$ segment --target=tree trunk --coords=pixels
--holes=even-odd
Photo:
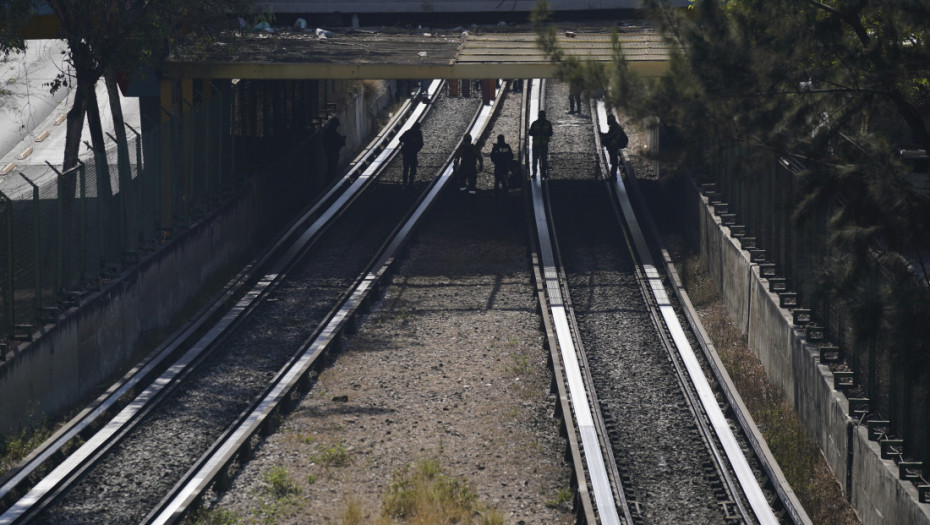
[[[67,115],[67,121],[66,138],[63,163],[63,172],[77,165],[86,109],[86,96],[87,86],[78,80],[75,91],[74,102]]]
[[[117,140],[118,144],[127,144],[127,135],[124,122],[118,90],[119,89],[117,84],[114,71],[110,69],[105,76],[106,83],[111,111],[114,123],[114,134]]]
[[[63,217],[73,217],[75,200],[80,194],[78,186],[80,179],[77,172],[68,173],[68,171],[78,166],[79,152],[86,108],[86,87],[79,82],[75,89],[73,107],[67,112],[66,135],[62,172],[67,174],[62,177],[59,197],[61,201]]]
[[[135,193],[130,190],[132,186],[132,175],[127,135],[121,108],[121,104],[114,70],[107,70],[105,77],[114,128],[114,133],[117,143],[119,186],[119,191],[121,207],[121,219],[127,226],[131,225],[132,207],[128,196]],[[123,245],[128,248],[132,245],[132,228],[126,227],[124,231]]]
[[[112,186],[109,174],[109,169],[106,152],[106,144],[104,138],[95,87],[91,83],[86,94],[87,108],[87,117],[92,146],[96,163],[97,183],[97,192],[98,198],[108,198],[113,195]]]

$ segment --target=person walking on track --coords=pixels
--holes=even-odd
[[[339,152],[346,143],[346,137],[337,131],[341,121],[334,116],[326,125],[323,132],[323,145],[327,160],[327,174],[328,180],[332,180],[338,173],[338,168]]]
[[[578,80],[572,80],[569,85],[569,96],[570,114],[582,113],[581,97],[582,89],[582,83]]]
[[[480,150],[476,144],[472,144],[472,138],[470,134],[465,134],[461,143],[455,154],[454,166],[454,170],[458,175],[461,182],[460,191],[466,191],[466,186],[470,194],[476,194],[477,172],[483,170],[483,159]]]
[[[620,150],[626,147],[628,143],[628,137],[612,113],[607,116],[608,128],[606,132],[601,132],[600,136],[603,147],[607,149],[610,166],[609,179],[616,179],[619,168],[619,156]]]
[[[399,140],[401,144],[400,151],[401,149],[403,171],[402,174],[402,187],[406,188],[413,183],[416,177],[418,162],[417,156],[423,145],[423,138],[420,123],[415,121],[407,131],[402,134]]]
[[[508,183],[507,176],[510,170],[514,155],[511,146],[505,142],[505,136],[502,134],[497,136],[497,141],[492,147],[490,154],[490,158],[494,165],[494,190],[496,194],[501,187],[506,192],[508,189]]]
[[[545,111],[540,110],[536,121],[531,124],[528,134],[532,137],[532,177],[536,177],[538,165],[541,158],[542,166],[542,177],[548,177],[548,149],[549,141],[553,133],[551,122],[547,120]]]

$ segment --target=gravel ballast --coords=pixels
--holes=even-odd
[[[564,460],[565,442],[553,417],[554,399],[549,393],[550,378],[530,274],[522,203],[517,196],[492,195],[492,165],[486,157],[485,171],[479,175],[479,193],[471,196],[450,188],[435,208],[372,313],[282,425],[260,448],[215,505],[239,516],[257,518],[275,511],[275,523],[336,523],[351,504],[362,510],[366,523],[380,517],[382,499],[397,472],[407,464],[437,458],[448,475],[471,484],[483,505],[498,510],[507,523],[574,523],[570,502],[563,497],[570,485],[570,466]],[[506,101],[489,137],[503,133],[515,148],[521,99],[512,96]],[[283,466],[299,490],[285,505],[271,494],[267,474]],[[340,461],[332,461],[332,452],[338,453]]]

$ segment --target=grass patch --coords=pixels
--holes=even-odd
[[[478,500],[477,494],[467,482],[450,477],[444,473],[438,459],[428,459],[406,466],[395,473],[392,484],[383,499],[381,512],[384,523],[429,524],[473,524],[477,523],[491,525],[504,523],[503,515],[497,510],[485,508]]]
[[[300,489],[296,482],[292,479],[288,470],[282,466],[276,466],[264,474],[264,480],[268,494],[274,499],[280,499],[299,494]]]
[[[857,516],[843,495],[840,486],[824,460],[816,443],[809,436],[780,388],[768,379],[758,359],[746,343],[746,338],[727,315],[715,285],[707,274],[703,259],[694,254],[680,263],[681,276],[693,304],[699,311],[703,323],[739,393],[754,419],[785,476],[814,523],[829,525],[859,524]]]
[[[340,517],[340,525],[361,525],[368,522],[365,516],[360,503],[355,499],[350,499],[346,502],[346,506]]]
[[[291,477],[290,473],[284,466],[275,466],[264,474],[265,494],[268,498],[252,511],[252,518],[249,523],[261,523],[272,525],[288,518],[292,518],[300,514],[302,502],[300,485]]]
[[[528,375],[530,371],[529,356],[526,354],[511,354],[511,359],[513,360],[513,364],[508,368],[511,372],[517,375],[522,376]]]
[[[559,508],[572,501],[572,492],[569,488],[561,487],[555,499],[546,501],[545,505],[550,508]]]
[[[211,509],[203,509],[199,510],[184,520],[183,523],[193,525],[235,525],[241,522],[239,517],[234,513],[226,509],[217,508]]]
[[[325,447],[316,454],[311,454],[309,459],[312,463],[316,463],[328,467],[340,467],[348,465],[351,459],[350,451],[345,447],[344,443],[340,441],[338,444],[329,447]]]
[[[33,451],[37,447],[50,437],[52,433],[52,429],[47,424],[41,424],[31,428],[23,429],[17,435],[11,436],[0,436],[0,475],[5,473],[15,466]]]

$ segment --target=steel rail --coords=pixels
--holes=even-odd
[[[583,452],[600,524],[609,525],[621,523],[613,488],[601,448],[601,442],[593,413],[567,313],[550,233],[550,226],[546,211],[541,173],[528,179],[532,197],[534,218],[539,244],[544,283],[568,386],[572,408],[581,438]],[[542,84],[537,78],[530,83],[529,120],[534,122],[540,109],[542,95]],[[527,148],[529,159],[533,158],[532,143],[530,139]],[[624,509],[625,513],[629,514],[629,509]]]
[[[551,315],[545,306],[547,302],[545,285],[540,262],[538,237],[535,233],[535,222],[527,221],[529,239],[530,257],[537,308],[546,337],[544,347],[549,353],[547,361],[552,377],[550,393],[556,396],[557,400],[554,407],[554,417],[560,419],[566,439],[566,457],[572,464],[572,480],[575,492],[574,504],[577,523],[597,523],[597,516],[588,486],[588,481],[577,430],[570,403],[558,345]],[[520,159],[521,165],[528,166],[526,151],[526,139],[528,107],[527,99],[530,88],[522,90],[519,143]],[[525,217],[532,217],[532,203],[530,192],[526,191],[521,193]]]
[[[25,485],[34,474],[54,459],[73,440],[82,436],[100,420],[117,407],[124,396],[138,385],[146,383],[160,370],[164,363],[214,315],[226,306],[229,300],[242,290],[254,275],[293,234],[298,228],[303,227],[310,218],[343,187],[356,177],[359,170],[369,165],[391,136],[403,123],[413,107],[411,101],[407,100],[364,150],[351,162],[349,171],[327,191],[309,210],[304,213],[284,235],[256,261],[250,264],[240,273],[184,326],[112,386],[108,390],[38,447],[18,466],[6,475],[0,488],[0,501],[5,502]]]
[[[771,452],[765,440],[739,394],[709,337],[706,333],[683,285],[670,255],[666,249],[651,215],[647,213],[641,216],[648,227],[651,238],[655,240],[664,267],[671,282],[670,286],[677,299],[710,368],[745,436],[779,498],[792,522],[798,525],[811,525],[812,521],[801,504]],[[639,203],[645,202],[634,176],[627,181],[631,193]],[[632,170],[628,159],[624,159],[628,170]]]
[[[621,476],[610,440],[590,366],[573,305],[567,276],[565,273],[558,235],[553,218],[550,234],[557,264],[559,271],[559,279],[563,286],[562,290],[569,327],[575,335],[574,343],[576,348],[576,353],[587,387],[588,395],[603,451],[606,456],[605,461],[609,476],[613,483],[616,499],[627,523],[634,523],[634,517],[621,481]],[[553,217],[548,184],[543,186],[544,194],[544,200],[548,217]]]
[[[262,259],[269,268],[221,319],[131,402],[123,408],[105,425],[4,512],[0,517],[0,525],[16,523],[49,498],[59,493],[74,477],[74,473],[84,470],[157,399],[187,371],[193,363],[198,362],[230,328],[237,324],[280,279],[283,273],[356,197],[369,183],[383,165],[390,161],[399,149],[399,136],[415,122],[423,119],[432,104],[419,104],[413,107],[409,104],[399,111],[388,127],[395,129],[397,123],[404,118],[404,124],[398,132],[392,135],[390,129],[377,135],[370,146],[357,157],[345,175],[281,237]],[[30,463],[29,473],[25,467],[3,487],[12,491],[40,466],[69,442],[88,428],[100,416],[131,388],[138,386],[159,362],[168,358],[176,348],[164,350],[151,362],[145,366],[73,427],[58,437]],[[444,83],[436,79],[428,86],[429,99],[434,98]],[[305,224],[328,201],[332,201],[324,213],[306,228]],[[372,162],[371,158],[387,139],[388,143]],[[289,243],[285,253],[272,259],[271,254],[278,252]],[[305,228],[296,241],[292,236],[301,228]],[[195,328],[189,328],[184,334],[192,334]],[[339,194],[339,189],[347,185],[346,189]],[[357,172],[367,165],[361,174]],[[201,320],[194,324],[203,325]]]
[[[423,194],[415,207],[393,234],[371,266],[357,282],[349,294],[304,346],[299,355],[281,370],[262,398],[245,412],[238,422],[227,431],[175,487],[146,518],[144,523],[151,524],[175,523],[182,519],[198,501],[202,495],[223,473],[252,437],[258,433],[267,419],[307,375],[319,357],[338,337],[388,271],[427,211],[434,205],[440,193],[453,177],[453,156],[449,156],[444,167]],[[493,106],[483,105],[476,114],[469,131],[476,140],[482,136],[498,104],[503,88],[499,88]]]
[[[724,453],[758,522],[764,525],[775,525],[779,523],[740,446],[722,411],[680,323],[662,281],[632,207],[622,176],[618,176],[611,183],[633,240],[633,245],[656,305],[666,326],[714,433],[723,448]],[[597,108],[599,126],[606,122],[606,110],[601,100]]]

